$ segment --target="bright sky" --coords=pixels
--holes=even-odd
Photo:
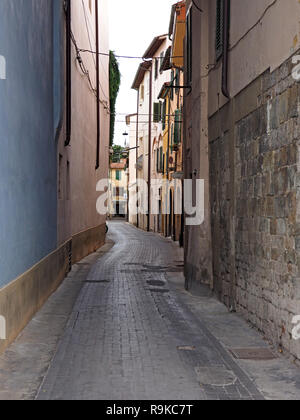
[[[160,35],[168,33],[171,10],[171,6],[176,3],[176,0],[108,0],[110,17],[110,49],[114,51],[117,55],[142,56],[152,41],[154,37]],[[117,113],[124,114],[136,113],[137,94],[131,88],[140,60],[132,59],[119,59],[120,67],[122,75],[122,82],[117,105]],[[116,119],[115,140],[116,144],[124,145],[124,138],[123,134],[127,129],[124,115],[117,115]]]

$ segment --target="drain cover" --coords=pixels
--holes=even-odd
[[[141,271],[142,270],[131,269],[131,270],[129,269],[127,270],[121,270],[120,273],[123,274],[131,274],[140,273]]]
[[[139,266],[142,264],[140,263],[126,263],[123,265],[128,266]]]
[[[99,284],[110,283],[110,280],[88,280],[86,281],[85,282],[85,283],[90,284]]]
[[[223,367],[219,366],[220,367],[195,367],[195,371],[197,375],[199,383],[202,385],[220,386],[220,387],[233,385],[236,383],[237,379],[236,375],[232,371],[228,370]]]
[[[143,268],[150,270],[163,270],[169,267],[164,266],[162,266],[150,265],[146,264],[142,266],[145,267]]]
[[[151,286],[165,286],[165,282],[158,280],[150,280],[146,282]]]
[[[155,288],[151,288],[148,290],[154,293],[167,293],[170,291],[167,289],[161,289]]]
[[[277,358],[272,351],[267,348],[241,348],[237,349],[230,349],[230,351],[236,359],[245,360],[256,360],[260,361],[267,360],[273,360]]]

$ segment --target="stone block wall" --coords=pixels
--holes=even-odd
[[[210,158],[211,162],[210,169],[211,187],[212,219],[212,232],[214,252],[213,265],[214,289],[217,295],[229,308],[230,305],[231,273],[230,256],[234,245],[231,241],[230,228],[230,207],[232,203],[230,192],[231,187],[230,180],[229,149],[229,137],[228,132],[221,137],[212,142],[210,146]]]
[[[300,135],[300,84],[292,78],[292,60],[290,59],[272,73],[268,71],[260,77],[223,108],[218,115],[211,118],[210,127],[210,178],[213,248],[214,282],[216,291],[221,300],[229,306],[234,301],[234,307],[265,334],[273,343],[300,359],[300,343],[292,338],[293,317],[300,314],[300,164],[299,157]],[[230,153],[235,156],[232,162],[229,157]],[[216,129],[217,120],[220,128]]]

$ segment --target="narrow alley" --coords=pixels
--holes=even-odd
[[[299,371],[290,365],[286,359],[255,362],[266,375],[263,383],[252,381],[253,367],[248,366],[248,374],[243,366],[238,364],[225,346],[210,329],[203,317],[196,314],[190,304],[191,296],[183,293],[182,257],[179,248],[171,241],[151,233],[145,233],[126,223],[117,221],[109,224],[109,235],[106,246],[100,252],[78,264],[70,276],[73,283],[68,286],[77,290],[67,323],[50,355],[44,346],[37,346],[43,339],[41,325],[44,309],[34,318],[8,352],[0,358],[0,391],[0,399],[18,396],[27,399],[50,400],[215,400],[257,400],[281,396],[284,388],[286,397],[295,397],[299,391]],[[214,310],[222,314],[223,330],[235,324],[236,338],[241,343],[246,340],[248,346],[269,347],[245,322],[234,315],[230,315],[205,289],[202,296],[215,308],[210,315],[213,320]],[[66,304],[60,288],[53,297],[52,311],[55,317],[60,304]],[[46,308],[49,328],[45,334],[51,337],[51,312]],[[43,360],[39,373],[34,370],[36,360]],[[216,330],[220,329],[220,318],[213,321]],[[267,381],[268,369],[273,372]],[[13,369],[18,360],[19,369]],[[76,278],[79,283],[75,288]]]
[[[300,0],[0,0],[0,400],[98,400],[104,415],[191,415],[203,413],[201,401],[245,400],[300,400]],[[178,413],[179,401],[186,403],[187,412]]]

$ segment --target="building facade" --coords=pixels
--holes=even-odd
[[[170,80],[170,72],[165,72],[162,67],[164,56],[170,44],[170,42],[166,34],[161,36],[155,37],[147,49],[143,57],[145,61],[139,66],[138,70],[133,83],[132,88],[137,91],[138,100],[136,122],[135,120],[136,132],[136,144],[137,150],[136,161],[136,178],[145,181],[138,188],[136,194],[139,198],[140,204],[144,210],[137,215],[137,226],[148,231],[162,232],[162,220],[161,216],[152,214],[148,210],[152,206],[154,198],[158,199],[155,186],[162,178],[162,168],[158,168],[157,157],[163,146],[163,138],[162,109],[159,100],[159,93],[164,83]],[[134,158],[134,154],[130,155]]]
[[[0,353],[12,341],[63,280],[71,265],[98,248],[105,241],[105,216],[99,216],[96,211],[96,184],[99,179],[108,175],[109,119],[108,100],[109,96],[108,61],[106,57],[94,61],[92,55],[79,53],[78,49],[108,50],[106,0],[94,1],[29,0],[25,2],[3,0],[0,5],[0,110],[0,150],[0,191],[2,196],[0,208],[1,231],[0,236],[0,317],[6,324],[6,339],[0,339]],[[80,54],[82,61],[77,60]]]
[[[116,163],[110,163],[110,173],[109,177],[110,181],[109,190],[109,202],[108,211],[110,219],[114,217],[122,217],[127,218],[128,212],[128,176],[127,159],[120,159],[120,162]]]
[[[186,147],[186,177],[204,179],[206,184],[205,193],[205,221],[202,226],[188,228],[185,238],[187,287],[193,291],[202,283],[209,284],[221,300],[232,310],[236,310],[263,332],[275,345],[300,359],[300,343],[292,338],[293,320],[300,313],[299,250],[299,145],[300,133],[299,82],[294,76],[294,57],[299,55],[300,41],[299,24],[300,6],[298,1],[284,1],[256,0],[249,2],[237,0],[198,1],[196,7],[193,1],[187,1],[187,28],[186,35],[185,84],[191,85],[191,93],[186,96],[184,108]],[[284,24],[285,31],[278,30]]]

